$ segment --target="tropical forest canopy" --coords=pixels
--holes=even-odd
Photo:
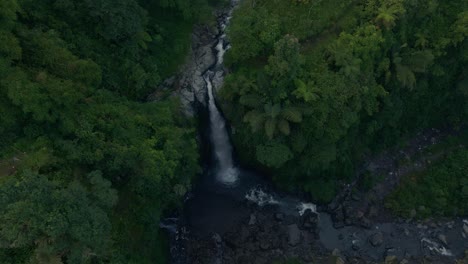
[[[464,0],[361,0],[298,1],[244,0],[235,12],[228,34],[233,44],[226,62],[232,71],[222,91],[224,110],[235,130],[234,141],[242,160],[271,173],[279,184],[287,188],[307,190],[316,200],[327,201],[333,198],[337,180],[346,180],[352,177],[364,158],[375,152],[402,142],[405,138],[429,127],[463,128],[468,114],[468,13],[468,2]]]
[[[192,26],[209,17],[216,1],[192,0],[139,1],[135,0],[0,0],[0,263],[155,263],[164,262],[158,224],[162,212],[178,203],[190,185],[190,180],[199,170],[194,125],[181,114],[177,100],[162,96],[158,102],[143,103],[146,97],[157,88],[162,79],[173,73],[186,57],[190,46]]]
[[[189,52],[193,24],[213,22],[212,9],[226,1],[221,0],[0,0],[0,263],[166,263],[164,243],[158,225],[161,215],[179,204],[199,169],[195,124],[181,114],[179,102],[166,90],[158,91],[158,102],[145,102],[148,95],[156,90],[162,80],[174,74]],[[466,128],[468,113],[468,1],[459,0],[242,0],[234,13],[228,32],[232,47],[227,54],[226,65],[231,71],[220,94],[224,112],[234,128],[233,140],[242,161],[268,172],[283,187],[308,191],[318,202],[332,199],[339,180],[349,180],[366,156],[399,143],[417,132],[430,127]],[[388,201],[388,205],[403,216],[426,199],[428,193],[439,192],[437,203],[427,205],[426,216],[435,211],[446,214],[467,212],[468,182],[466,178],[467,151],[461,150],[429,171],[429,176],[401,187]],[[449,182],[441,188],[441,178]]]

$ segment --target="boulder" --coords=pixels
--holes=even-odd
[[[239,240],[242,241],[247,241],[250,235],[249,229],[244,226],[242,226],[239,236]]]
[[[410,235],[410,233],[409,229],[405,228],[404,231],[405,235],[408,236]]]
[[[440,242],[441,242],[446,246],[448,245],[446,236],[443,234],[439,234],[437,237]]]
[[[297,225],[296,224],[292,224],[287,227],[288,233],[288,242],[290,246],[295,246],[299,244],[301,240],[301,232]]]
[[[274,216],[277,221],[283,221],[284,219],[284,214],[282,213],[276,213]]]
[[[368,229],[371,228],[372,224],[370,220],[368,218],[364,217],[361,220],[360,225],[363,227]]]
[[[357,210],[355,217],[356,215],[356,218],[360,219],[361,218],[365,215],[364,214],[363,212],[359,210],[358,212]]]
[[[255,214],[251,214],[250,217],[248,224],[251,226],[256,224],[257,220]]]
[[[351,196],[352,200],[356,201],[360,201],[361,199],[360,195],[355,193],[354,192]]]
[[[377,217],[379,213],[379,209],[375,206],[371,206],[369,209],[368,214],[368,216],[372,218],[373,217]]]
[[[268,240],[262,240],[260,243],[260,249],[264,250],[268,250],[271,246]]]
[[[466,233],[464,234],[468,236],[468,224],[465,223],[463,226],[463,232]]]
[[[353,244],[352,247],[352,248],[354,251],[358,251],[360,248],[361,247],[357,244]]]
[[[378,232],[369,237],[369,241],[372,246],[377,247],[381,246],[383,243],[383,234],[380,232]]]

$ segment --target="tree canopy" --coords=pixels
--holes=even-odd
[[[193,120],[186,119],[182,114],[177,100],[163,93],[158,102],[143,102],[149,93],[156,90],[161,80],[169,76],[184,59],[190,45],[190,35],[193,24],[201,22],[219,1],[158,1],[154,2],[130,0],[107,1],[32,0],[0,0],[0,209],[0,259],[5,263],[146,263],[164,262],[164,247],[159,235],[158,220],[162,213],[180,202],[182,197],[190,187],[191,179],[199,172],[197,147]]]
[[[465,92],[467,53],[466,1],[349,0],[345,1],[286,1],[246,0],[236,9],[228,35],[232,42],[226,61],[232,72],[221,92],[224,111],[237,132],[233,136],[242,160],[270,171],[278,183],[286,187],[307,189],[317,200],[326,200],[332,197],[335,182],[352,178],[356,167],[365,156],[394,144],[417,131],[434,126],[461,127],[467,116],[466,110],[468,99]],[[318,192],[314,185],[330,186],[329,192]]]

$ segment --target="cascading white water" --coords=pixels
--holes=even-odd
[[[213,72],[207,72],[204,77],[207,87],[210,121],[211,139],[216,161],[216,176],[217,180],[226,185],[234,185],[238,180],[238,170],[234,165],[232,154],[232,148],[227,130],[225,121],[221,115],[216,105],[213,90],[213,85],[211,77]],[[218,66],[222,65],[225,53],[230,47],[229,45],[225,46],[226,38],[224,31],[228,23],[231,16],[232,10],[226,18],[221,22],[220,29],[222,31],[215,49],[217,54],[216,55],[217,59],[215,67],[220,71],[224,71]]]
[[[217,179],[221,182],[227,185],[232,185],[236,183],[238,179],[238,171],[234,164],[232,156],[232,148],[226,128],[226,124],[224,120],[216,106],[213,91],[213,85],[208,75],[205,79],[207,85],[208,95],[208,100],[210,119],[211,138],[214,152],[217,163],[216,172]]]

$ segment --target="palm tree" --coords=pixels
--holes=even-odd
[[[378,10],[378,12],[377,16],[375,20],[378,24],[382,25],[388,29],[389,30],[390,29],[395,25],[399,15],[403,14],[405,11],[402,1],[398,1],[391,2],[393,1],[389,1],[389,3],[385,2]]]
[[[427,39],[425,35],[426,34],[420,33],[416,33],[415,36],[417,38],[415,42],[415,47],[419,47],[424,49],[425,48],[427,47],[429,41]]]
[[[302,120],[302,114],[300,110],[296,108],[292,107],[283,107],[279,104],[266,103],[263,107],[263,109],[257,108],[247,112],[243,119],[245,122],[249,123],[253,132],[264,130],[269,139],[272,139],[278,131],[285,135],[290,135],[290,123],[300,123]],[[246,98],[240,101],[242,102],[254,103],[250,101]],[[249,98],[253,100],[253,97]]]
[[[421,51],[415,51],[411,52],[401,55],[398,52],[393,55],[393,63],[395,67],[396,77],[402,84],[405,87],[412,89],[416,83],[416,78],[415,73],[424,73],[433,61],[434,60],[434,56],[431,51],[427,50]]]
[[[377,23],[384,26],[388,29],[390,29],[395,25],[396,17],[394,13],[390,7],[385,7],[383,6],[379,8],[379,12],[375,20],[376,20]]]

